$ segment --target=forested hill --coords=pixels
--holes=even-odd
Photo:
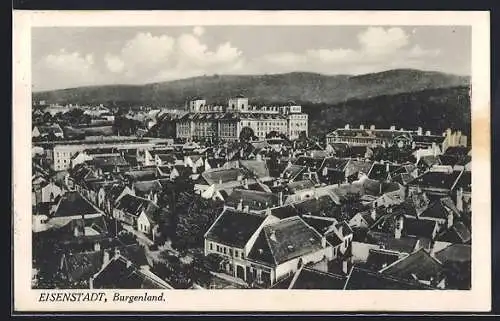
[[[282,103],[292,100],[302,104],[310,103],[315,104],[335,104],[353,99],[364,99],[373,97],[415,92],[429,89],[446,88],[460,86],[469,86],[470,78],[436,72],[422,71],[410,69],[393,70],[356,76],[338,75],[331,76],[319,74],[302,72],[296,72],[284,74],[262,75],[226,75],[204,76],[165,82],[143,85],[113,85],[75,88],[43,92],[33,92],[34,101],[44,100],[50,103],[62,103],[95,104],[100,103],[126,107],[136,105],[166,106],[172,108],[183,107],[187,99],[196,96],[204,97],[210,103],[226,103],[228,97],[242,94],[248,97],[252,103]]]
[[[324,135],[334,128],[342,127],[346,124],[357,127],[362,123],[366,127],[373,125],[379,128],[387,128],[393,125],[405,128],[416,128],[420,126],[435,133],[440,134],[448,127],[461,130],[469,136],[471,123],[469,87],[463,86],[458,87],[424,90],[422,91],[392,95],[383,95],[367,99],[354,99],[341,103],[332,105],[328,104],[307,104],[302,107],[309,115],[310,120],[309,127],[311,135]]]

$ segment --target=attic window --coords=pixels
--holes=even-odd
[[[287,247],[289,251],[292,251],[294,249],[293,245],[288,245]]]
[[[263,249],[259,248],[258,250],[259,254],[263,254]]]
[[[315,239],[311,237],[309,240],[311,243],[314,243]]]

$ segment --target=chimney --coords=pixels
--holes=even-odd
[[[237,180],[238,181],[242,181],[243,179],[243,175],[239,174],[238,173]]]
[[[362,123],[359,128],[360,130],[364,130],[364,126]]]
[[[449,229],[453,226],[454,222],[454,218],[453,213],[452,211],[449,211],[447,219],[447,228]]]
[[[283,198],[283,191],[279,191],[278,196],[279,202],[279,206],[283,206],[284,201]]]
[[[126,264],[127,268],[130,268],[132,266],[132,262],[129,260],[128,259]]]
[[[277,242],[276,234],[274,230],[272,230],[270,237],[271,240],[275,242]]]
[[[376,208],[374,205],[371,210],[370,215],[372,220],[376,221],[376,217],[377,211],[376,213]]]
[[[422,127],[418,127],[417,131],[417,135],[422,136],[423,132],[423,128]]]
[[[237,206],[237,210],[242,211],[243,209],[243,199],[240,199],[240,200]]]
[[[105,266],[110,260],[109,252],[105,250],[103,256],[103,266]]]
[[[395,131],[395,126],[393,125],[394,126],[390,126],[390,130],[393,131]]]
[[[218,181],[219,185],[223,184],[222,183],[222,179],[220,177]]]
[[[375,125],[370,125],[370,130],[375,130]]]
[[[401,216],[397,218],[395,230],[395,237],[396,239],[400,239],[402,235],[403,227],[403,216]]]
[[[100,251],[100,243],[98,242],[97,241],[94,245],[94,251]]]
[[[120,250],[117,248],[115,248],[114,253],[115,258],[116,257],[120,256]]]
[[[463,212],[463,187],[460,187],[457,191],[457,193],[456,198],[457,196],[456,202],[456,206],[459,211]]]
[[[348,261],[345,257],[342,261],[342,271],[344,274],[348,274]]]
[[[348,124],[346,124],[345,127],[345,129],[350,129],[350,125]]]
[[[245,205],[243,209],[244,212],[248,213],[249,211],[249,205]]]
[[[74,237],[78,237],[79,235],[79,231],[78,226],[75,226],[74,229]]]
[[[430,136],[431,135],[431,131],[427,130],[425,133],[426,136]]]
[[[248,180],[249,179],[245,178],[243,180],[243,185],[247,190],[249,188],[248,184]]]
[[[386,164],[386,172],[389,173],[390,169],[390,165],[388,161]]]

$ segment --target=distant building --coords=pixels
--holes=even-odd
[[[268,106],[258,107],[249,105],[248,99],[240,95],[229,99],[227,106],[212,106],[206,104],[206,100],[199,98],[195,98],[189,102],[189,113],[188,113],[176,120],[176,134],[177,138],[191,139],[210,138],[220,138],[226,140],[238,140],[241,130],[245,127],[250,127],[258,138],[265,138],[267,134],[273,131],[286,136],[291,139],[297,139],[302,132],[308,133],[308,114],[302,113],[301,106],[291,103],[287,106]]]

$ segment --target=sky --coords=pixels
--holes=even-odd
[[[142,84],[186,78],[195,76],[219,74],[268,74],[298,71],[313,72],[331,75],[340,74],[362,74],[400,68],[410,68],[437,71],[460,75],[471,75],[471,28],[466,26],[331,26],[218,26],[144,27],[40,27],[32,28],[32,90],[37,91],[107,84]]]

